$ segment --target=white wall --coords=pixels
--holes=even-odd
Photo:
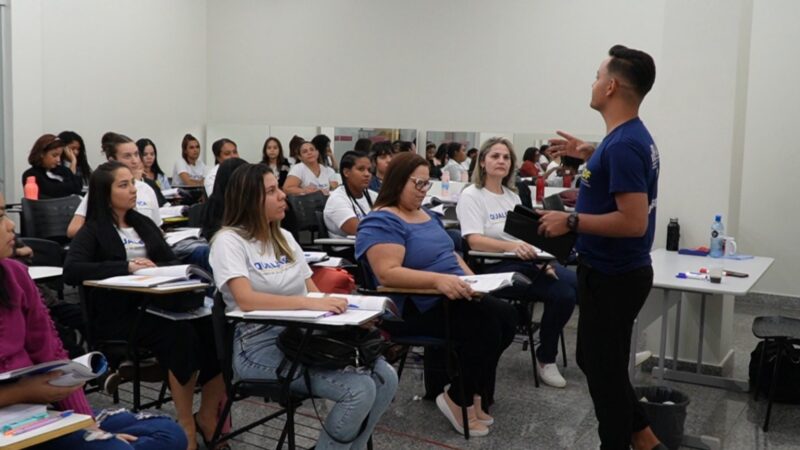
[[[795,85],[800,71],[793,46],[800,37],[793,22],[800,11],[792,0],[612,1],[503,0],[496,2],[446,0],[298,2],[205,0],[193,1],[12,0],[13,93],[15,168],[21,174],[29,146],[41,132],[73,128],[86,136],[94,164],[99,161],[97,145],[101,132],[113,128],[137,138],[146,134],[160,144],[162,167],[171,168],[183,132],[196,131],[201,139],[207,123],[209,140],[229,134],[254,161],[263,139],[258,134],[283,124],[310,130],[320,126],[414,128],[424,137],[426,130],[500,130],[541,136],[558,128],[594,138],[605,133],[601,117],[587,106],[594,73],[609,47],[617,42],[646,50],[656,58],[658,79],[641,112],[660,147],[662,162],[656,246],[663,246],[668,217],[681,218],[683,246],[705,245],[712,215],[722,212],[745,253],[776,255],[777,263],[755,290],[800,295],[791,269],[800,266],[797,231],[790,227],[800,219],[792,193],[800,191],[793,169],[800,166],[790,138],[800,101]]]
[[[800,227],[798,171],[800,167],[800,152],[797,148],[796,138],[800,116],[800,90],[797,86],[800,75],[800,61],[796,56],[800,33],[795,20],[800,16],[800,3],[792,0],[772,0],[754,2],[750,64],[741,200],[741,216],[737,241],[747,250],[775,256],[776,262],[758,286],[765,291],[800,296]]]
[[[109,2],[101,0],[12,0],[12,50],[15,169],[20,174],[27,166],[26,157],[35,139],[44,132],[57,133],[67,129],[77,131],[85,139],[90,165],[95,166],[105,160],[100,151],[100,136],[110,129],[134,138],[149,137],[158,145],[160,166],[170,175],[175,160],[180,157],[180,144],[183,134],[191,132],[203,142],[206,119],[206,5],[193,0],[130,0]]]

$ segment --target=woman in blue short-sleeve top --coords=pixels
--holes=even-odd
[[[393,158],[388,168],[381,191],[373,206],[373,211],[360,222],[356,239],[356,259],[368,263],[376,284],[394,288],[434,289],[440,296],[413,296],[395,299],[403,318],[402,322],[386,323],[385,327],[392,335],[418,335],[444,337],[445,308],[443,302],[449,301],[450,335],[457,344],[463,369],[462,380],[453,379],[449,390],[440,394],[436,400],[437,406],[458,432],[463,432],[459,406],[468,406],[470,436],[485,436],[495,420],[486,412],[493,401],[495,373],[500,356],[512,341],[517,320],[515,310],[507,303],[489,296],[473,302],[471,286],[457,276],[473,273],[454,250],[453,242],[437,218],[420,207],[431,185],[428,164],[422,157],[411,153],[404,153]],[[464,384],[464,396],[459,391],[459,382]]]

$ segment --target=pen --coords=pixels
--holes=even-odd
[[[679,272],[676,276],[677,278],[686,279],[692,279],[705,280],[708,278],[706,274],[695,272]]]
[[[348,304],[348,309],[359,309],[359,306],[355,304]]]

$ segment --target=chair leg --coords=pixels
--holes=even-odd
[[[133,368],[133,405],[132,412],[139,412],[141,408],[141,394],[140,375],[141,377],[140,368],[140,363],[138,355],[134,355]]]
[[[406,345],[402,353],[400,358],[400,362],[398,368],[398,383],[402,375],[406,361],[410,348],[410,346]]]
[[[527,329],[529,342],[530,342],[530,348],[529,348],[531,355],[532,366],[535,385],[536,388],[540,387],[539,379],[536,364],[538,364],[536,357],[535,348],[533,341],[533,328],[531,324],[532,322],[532,317],[528,317]]]
[[[759,394],[760,388],[759,384],[761,379],[765,356],[769,341],[770,340],[766,339],[761,342],[763,342],[762,351],[760,355],[757,373],[754,385],[754,400],[758,401]]]
[[[287,412],[287,425],[286,430],[289,450],[295,450],[296,446],[295,441],[295,428],[294,417],[295,407],[294,402],[290,397],[288,402],[290,406],[289,410]]]
[[[373,439],[371,434],[370,436],[367,443],[367,450],[373,450]]]
[[[566,368],[567,366],[567,358],[565,341],[564,337],[563,328],[560,334],[561,347],[563,363],[563,367]]]
[[[157,409],[161,409],[161,407],[165,402],[166,394],[168,386],[168,383],[166,379],[162,382],[158,398],[158,400],[155,406]]]
[[[228,395],[223,408],[218,419],[213,436],[211,442],[211,449],[217,444],[221,437],[223,428],[231,411],[231,409],[233,402],[233,395]]]
[[[463,403],[461,407],[462,419],[462,424],[464,432],[464,436],[466,440],[469,440],[469,422],[466,404],[466,399],[463,380],[463,368],[459,358],[459,374],[458,378],[459,384],[459,392]]]
[[[775,388],[778,381],[780,361],[783,351],[783,341],[777,340],[778,349],[772,377],[770,384],[770,388],[768,400],[767,410],[765,420],[763,427],[763,431],[766,433],[768,431],[769,423]]]

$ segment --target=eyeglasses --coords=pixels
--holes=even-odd
[[[423,192],[428,191],[432,187],[433,183],[430,179],[423,179],[415,177],[409,177],[410,180],[413,181],[416,189]]]

